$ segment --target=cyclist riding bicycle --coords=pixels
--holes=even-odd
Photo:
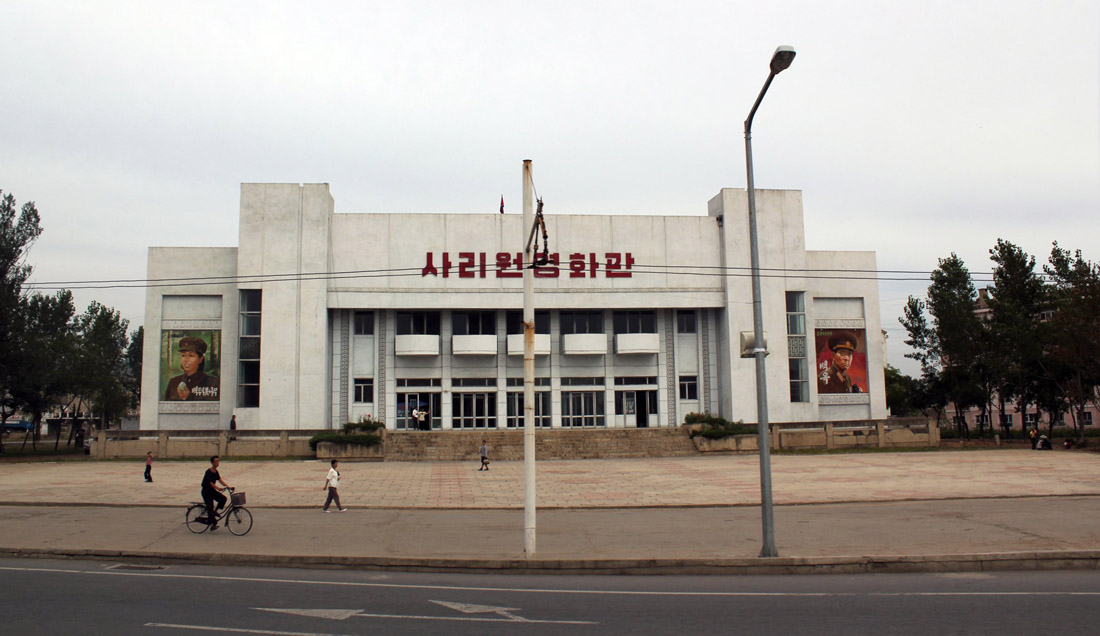
[[[226,496],[218,492],[224,489],[218,487],[219,481],[225,489],[230,488],[221,477],[218,469],[220,462],[219,456],[212,456],[210,459],[211,467],[205,471],[201,486],[201,496],[206,507],[207,517],[207,522],[212,532],[218,528],[216,512],[223,508],[227,500]]]

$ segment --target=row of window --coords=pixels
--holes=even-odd
[[[1040,418],[1038,413],[1025,413],[1023,419],[1025,428],[1037,427],[1041,423]],[[1012,427],[1015,422],[1013,413],[1002,413],[999,417],[999,424],[1003,427]],[[1085,411],[1080,419],[1080,423],[1085,426],[1091,426],[1093,423],[1093,413],[1089,411]],[[975,422],[979,424],[990,425],[990,414],[985,415],[975,415]],[[1064,425],[1069,424],[1070,420],[1068,415],[1063,414],[1061,421],[1055,423]]]
[[[496,392],[465,392],[452,394],[451,424],[454,429],[496,428],[497,424]],[[601,391],[563,391],[561,395],[561,422],[563,427],[574,428],[605,427],[605,394]],[[615,415],[646,415],[637,420],[639,426],[658,415],[658,403],[657,391],[615,391]],[[405,407],[398,412],[398,429],[418,429],[421,425],[411,414],[417,409],[438,410],[438,393],[429,398],[421,394],[398,394],[398,402]],[[524,424],[524,394],[520,392],[507,392],[505,425],[509,428],[521,428]],[[551,427],[551,392],[538,390],[535,394],[535,427],[546,428]],[[439,429],[441,422],[438,414],[429,413],[429,427]]]
[[[492,310],[482,311],[451,311],[452,331],[453,335],[495,335],[497,331],[497,312]],[[441,311],[399,311],[396,315],[396,335],[440,335]],[[561,334],[604,333],[604,311],[568,311],[564,310],[559,312]],[[613,334],[642,333],[657,333],[657,316],[655,311],[613,311]],[[373,335],[375,326],[375,312],[360,311],[353,314],[353,334],[358,335]],[[692,310],[678,310],[677,315],[677,333],[696,333],[696,313]],[[507,334],[523,334],[522,311],[507,311],[505,320]],[[550,334],[550,311],[535,311],[535,332],[542,334]]]
[[[373,403],[375,392],[374,378],[355,378],[353,386],[353,399],[355,403]],[[696,375],[686,376],[679,376],[679,399],[684,400],[698,400],[698,379]],[[474,387],[496,387],[496,380],[487,378],[459,378],[452,381],[452,386],[465,388]],[[604,378],[561,378],[562,386],[604,386]],[[625,377],[615,379],[615,386],[652,385],[658,384],[655,377]],[[398,381],[399,387],[420,386],[438,387],[442,384],[439,379],[418,381],[423,384],[410,384],[410,380]],[[549,378],[536,378],[536,387],[545,389],[550,386]],[[522,378],[509,378],[507,382],[508,387],[522,386]]]

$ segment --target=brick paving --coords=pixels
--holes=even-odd
[[[1100,495],[1100,454],[1059,450],[1047,452],[999,450],[772,456],[774,503],[795,504],[1037,496]],[[537,504],[540,509],[752,505],[759,504],[759,465],[757,455],[710,456],[638,459],[540,461],[537,466]],[[144,459],[129,461],[0,462],[2,503],[173,506],[197,499],[201,476],[208,464],[203,461],[153,461],[154,484],[143,483]],[[341,500],[351,508],[468,509],[523,509],[523,461],[495,461],[488,472],[478,472],[478,461],[460,462],[341,462]],[[229,459],[222,463],[222,474],[228,483],[248,493],[249,508],[296,508],[321,507],[327,461],[236,461]]]

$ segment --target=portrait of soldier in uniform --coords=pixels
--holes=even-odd
[[[864,388],[855,383],[849,374],[851,370],[854,354],[858,345],[858,339],[855,334],[848,331],[837,331],[829,339],[827,345],[832,354],[831,360],[820,364],[818,392],[824,394],[847,393],[864,393]]]
[[[180,363],[183,373],[171,378],[168,382],[164,397],[164,401],[218,401],[220,392],[220,378],[205,373],[205,358],[208,346],[206,342],[199,338],[188,336],[179,340]]]

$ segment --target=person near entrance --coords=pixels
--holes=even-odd
[[[488,447],[487,440],[483,439],[481,444],[480,451],[481,466],[478,471],[485,470],[489,470]]]
[[[414,418],[417,420],[417,424],[418,430],[424,431],[429,430],[430,424],[428,417],[429,414],[427,410],[421,409],[414,409],[412,413]]]

